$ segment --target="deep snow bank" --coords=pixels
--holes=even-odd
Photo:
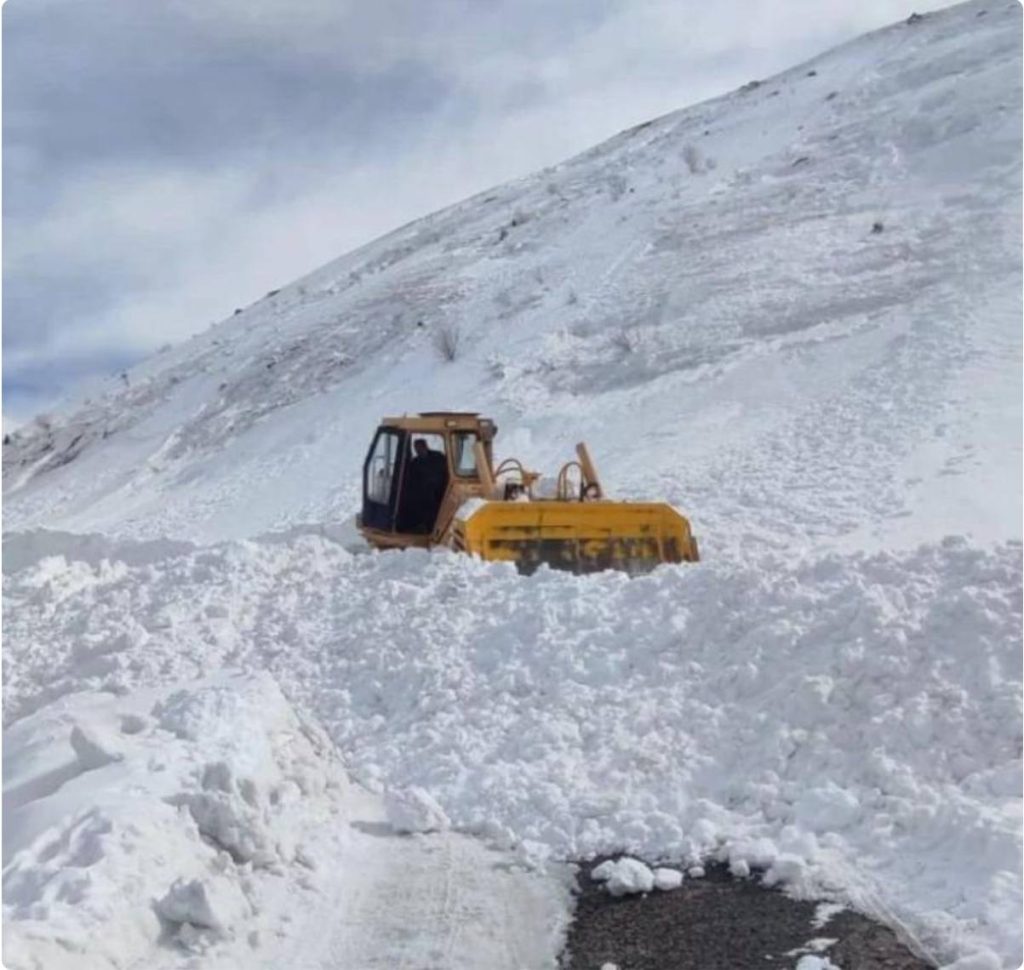
[[[9,719],[27,716],[40,703],[87,685],[110,691],[198,676],[223,663],[271,670],[290,699],[314,711],[336,741],[354,776],[370,785],[425,788],[456,826],[519,845],[526,854],[584,855],[619,849],[686,863],[712,854],[742,868],[758,864],[797,891],[833,891],[892,922],[901,922],[940,960],[991,948],[1007,966],[1020,962],[1021,569],[1019,544],[983,551],[954,538],[904,554],[826,555],[791,561],[781,554],[661,570],[634,581],[613,573],[583,579],[545,571],[525,581],[510,568],[439,552],[354,556],[323,538],[303,537],[291,541],[223,545],[140,565],[48,558],[5,578],[7,628],[5,710]]]
[[[296,715],[268,674],[220,675],[184,686],[144,690],[126,697],[92,692],[72,694],[9,727],[4,736],[4,955],[6,966],[45,969],[125,967],[175,955],[234,953],[236,966],[254,960],[254,952],[314,887],[317,857],[341,835],[348,781],[331,744],[319,730]]]

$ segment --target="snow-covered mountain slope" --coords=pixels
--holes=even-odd
[[[441,408],[479,409],[498,419],[500,451],[550,469],[565,459],[577,439],[588,440],[608,483],[620,494],[671,499],[691,514],[709,556],[741,544],[885,547],[957,532],[992,541],[1021,534],[1020,6],[979,0],[866,36],[783,74],[627,131],[577,158],[415,222],[291,284],[185,344],[157,355],[76,409],[18,432],[4,451],[6,525],[208,540],[348,517],[358,504],[358,473],[374,423],[383,414]],[[436,348],[442,334],[458,336],[456,360],[446,361]]]

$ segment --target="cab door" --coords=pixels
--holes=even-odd
[[[379,428],[364,462],[363,499],[361,522],[364,527],[390,532],[394,531],[398,508],[398,500],[405,456],[407,451],[406,432],[391,428]]]

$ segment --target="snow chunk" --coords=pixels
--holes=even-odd
[[[269,865],[276,860],[275,839],[271,825],[269,801],[250,778],[237,778],[229,763],[220,761],[206,764],[200,773],[201,790],[183,792],[168,798],[169,804],[186,806],[200,832],[218,847],[228,851],[236,862],[251,862],[256,865]]]
[[[617,897],[629,894],[651,892],[655,885],[655,876],[651,869],[641,861],[627,857],[616,860],[609,860],[596,867],[591,874],[592,879],[605,882],[608,893]]]
[[[847,790],[830,781],[825,786],[811,789],[801,795],[795,806],[795,815],[798,822],[807,828],[817,833],[841,830],[852,824],[860,814],[860,805],[858,799]]]
[[[817,954],[825,952],[832,947],[838,942],[838,938],[828,937],[816,937],[807,941],[801,946],[787,952],[787,956],[799,956],[805,954]]]
[[[805,955],[798,960],[795,970],[842,970],[837,965],[833,963],[826,957],[821,957],[813,955]]]
[[[447,829],[450,825],[450,821],[442,808],[430,794],[418,786],[411,786],[407,788],[387,791],[384,796],[385,807],[389,823],[396,832],[403,833],[427,832]]]
[[[595,881],[607,881],[611,876],[615,870],[617,864],[616,860],[607,860],[593,869],[590,874],[590,878]]]
[[[172,923],[185,924],[213,931],[216,935],[225,935],[232,926],[250,914],[252,908],[238,886],[223,878],[195,878],[190,880],[176,879],[165,896],[156,902],[156,911],[164,919]]]
[[[837,914],[845,911],[846,907],[842,903],[824,902],[817,905],[811,922],[812,928],[818,929],[822,928]]]
[[[739,858],[731,861],[729,865],[729,871],[732,876],[736,878],[745,878],[749,877],[751,870],[750,865],[746,859]]]
[[[664,891],[668,891],[676,889],[680,887],[683,881],[683,874],[679,870],[668,868],[658,868],[653,871],[655,889]]]
[[[93,770],[124,759],[124,754],[114,739],[106,736],[100,729],[75,723],[70,735],[70,743],[83,771]]]

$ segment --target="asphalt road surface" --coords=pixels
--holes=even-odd
[[[623,970],[746,970],[750,968],[794,968],[802,955],[809,953],[824,957],[843,970],[927,970],[933,965],[917,957],[888,929],[849,909],[835,914],[820,929],[813,926],[817,903],[792,900],[778,890],[762,887],[756,877],[735,880],[724,867],[709,867],[704,878],[686,880],[678,890],[612,898],[602,885],[589,879],[589,872],[601,859],[581,866],[579,877],[580,895],[561,964],[568,970],[598,970],[610,963]]]

